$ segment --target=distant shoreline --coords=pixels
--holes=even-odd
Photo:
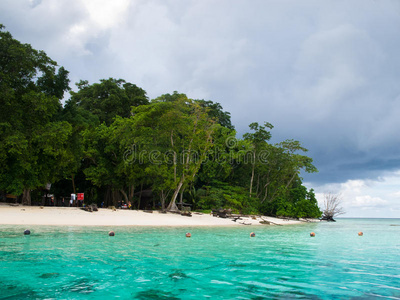
[[[37,206],[12,206],[0,205],[0,225],[36,225],[83,226],[152,226],[156,227],[183,226],[243,226],[247,225],[258,226],[270,226],[259,223],[263,220],[270,222],[270,225],[285,225],[304,224],[305,222],[295,220],[291,220],[268,217],[254,217],[243,217],[235,222],[230,218],[222,218],[214,217],[210,214],[192,213],[192,217],[182,216],[179,214],[170,213],[164,214],[157,211],[150,213],[138,210],[133,210],[119,209],[115,211],[108,209],[100,209],[96,212],[87,212],[79,208],[73,207],[46,207],[41,208]]]

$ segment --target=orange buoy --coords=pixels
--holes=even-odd
[[[109,236],[115,236],[115,232],[114,231],[110,231],[109,234]]]
[[[255,233],[253,232],[251,232],[250,235],[250,237],[255,237]]]
[[[190,238],[191,237],[191,233],[187,232],[189,233],[186,233],[186,237]]]
[[[315,233],[313,232],[311,232],[310,235],[311,237],[315,237]]]
[[[363,232],[360,231],[358,234],[359,236],[363,236]]]

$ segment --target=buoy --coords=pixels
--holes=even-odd
[[[251,232],[250,235],[250,237],[255,237],[255,233],[253,232]]]
[[[189,233],[186,233],[186,237],[189,238],[191,237],[191,233],[187,232]]]
[[[110,231],[109,234],[109,236],[115,236],[115,232],[114,231]]]
[[[24,231],[24,235],[30,235],[30,231],[31,230],[27,229]]]
[[[363,232],[360,231],[358,234],[359,236],[363,236]]]
[[[311,237],[315,237],[315,233],[313,232],[311,232],[310,235]]]

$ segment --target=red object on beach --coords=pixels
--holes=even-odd
[[[83,201],[84,199],[84,193],[78,193],[77,196],[77,200],[79,201]]]
[[[315,233],[313,232],[311,232],[310,235],[311,237],[315,237]]]

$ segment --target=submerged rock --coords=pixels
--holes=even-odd
[[[52,278],[57,277],[61,274],[55,272],[53,273],[44,273],[38,277],[41,278],[46,278],[44,279],[48,278]]]
[[[188,276],[183,272],[179,270],[176,270],[176,271],[170,274],[169,275],[169,276],[171,279],[176,281],[177,280],[188,278]]]

